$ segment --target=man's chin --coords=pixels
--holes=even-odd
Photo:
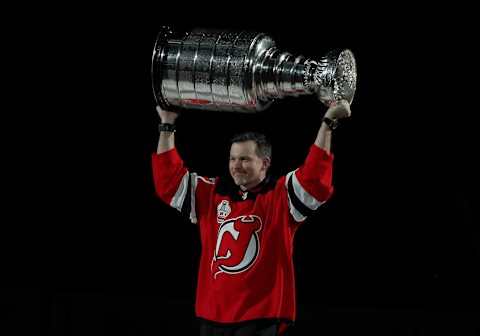
[[[234,178],[234,181],[237,186],[241,186],[246,184],[246,181],[243,179]]]

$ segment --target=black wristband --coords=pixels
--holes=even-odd
[[[175,132],[176,128],[177,127],[173,124],[169,123],[162,123],[158,125],[158,131],[161,132]]]
[[[327,117],[323,117],[322,122],[325,122],[328,127],[332,130],[336,129],[338,125],[338,120],[336,119],[331,119]]]

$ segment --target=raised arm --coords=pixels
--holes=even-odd
[[[350,105],[347,100],[344,99],[337,102],[332,102],[329,108],[325,113],[324,118],[328,118],[324,121],[323,121],[319,130],[314,144],[323,149],[329,154],[331,150],[331,146],[332,130],[333,126],[339,119],[349,117],[351,114]],[[333,125],[329,126],[328,123],[333,122]]]
[[[175,147],[174,135],[174,131],[169,130],[170,125],[175,125],[175,121],[179,114],[178,112],[173,112],[162,109],[160,106],[155,106],[161,120],[161,124],[165,125],[166,132],[161,130],[157,147],[157,153],[159,154],[168,151]]]

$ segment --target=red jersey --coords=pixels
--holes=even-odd
[[[156,193],[166,203],[184,213],[188,213],[192,222],[199,225],[202,248],[197,286],[195,310],[197,317],[217,323],[235,323],[267,318],[272,318],[293,322],[296,316],[295,281],[293,263],[293,240],[295,232],[311,212],[315,210],[331,196],[333,189],[331,184],[333,155],[312,144],[305,162],[302,166],[278,178],[267,177],[260,185],[244,193],[230,178],[207,178],[188,171],[175,148],[162,154],[152,154],[153,175]]]

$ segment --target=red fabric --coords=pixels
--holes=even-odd
[[[201,318],[220,323],[234,323],[263,318],[279,318],[294,321],[296,317],[295,278],[292,258],[294,234],[303,221],[297,223],[290,214],[285,175],[278,179],[273,189],[263,193],[258,193],[256,198],[243,200],[229,195],[225,196],[214,192],[219,179],[208,179],[191,176],[195,179],[193,195],[197,221],[199,225],[202,247],[198,278],[196,298],[196,315]],[[333,155],[327,153],[313,144],[304,165],[294,173],[304,189],[319,201],[326,201],[334,190],[331,184]],[[152,155],[155,188],[159,197],[170,204],[187,170],[177,152],[174,148],[166,153]]]
[[[286,323],[280,323],[277,333],[278,336],[280,336],[283,332],[284,331],[288,328],[289,325]]]

